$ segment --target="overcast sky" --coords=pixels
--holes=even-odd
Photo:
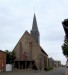
[[[65,34],[62,26],[62,21],[67,18],[68,18],[68,0],[0,0],[0,49],[4,51],[4,50],[8,50],[7,49],[12,51],[19,40],[26,30],[30,32],[30,31],[32,27],[32,25],[34,13],[36,14],[37,21],[38,27],[40,34],[40,43],[43,48],[47,53],[50,56],[48,57],[52,57],[56,60],[61,60],[63,65],[64,63],[65,65],[66,60],[67,59],[63,56],[61,46],[62,46]]]

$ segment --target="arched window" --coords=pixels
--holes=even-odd
[[[32,57],[32,42],[30,42],[29,45],[29,49],[30,57]]]
[[[20,51],[19,49],[20,58],[22,56],[23,48],[22,42],[19,43],[19,47]]]

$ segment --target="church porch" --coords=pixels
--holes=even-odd
[[[14,61],[14,69],[15,69],[19,70],[17,69],[21,70],[19,69],[28,70],[32,70],[30,69],[35,70],[37,70],[37,68],[35,64],[35,61]]]

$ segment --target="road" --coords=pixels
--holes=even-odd
[[[47,72],[44,72],[40,75],[64,75],[65,73],[65,68],[63,67],[59,67],[61,68],[57,68]]]
[[[22,70],[18,71],[6,72],[0,73],[0,75],[64,75],[65,71],[65,68],[63,67],[59,67],[61,68],[57,68],[50,71],[27,71],[23,70],[22,72]]]

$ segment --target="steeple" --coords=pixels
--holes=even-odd
[[[37,23],[35,13],[34,16],[33,21],[32,30],[37,31],[38,31]]]
[[[38,44],[39,44],[39,35],[40,37],[39,32],[37,25],[36,17],[35,14],[34,14],[32,27],[31,34]]]

